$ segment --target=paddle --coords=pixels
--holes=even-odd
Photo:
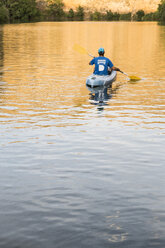
[[[85,48],[80,46],[81,45],[75,44],[73,48],[73,49],[81,54],[86,54],[94,58],[94,56],[89,53],[88,52]]]
[[[119,73],[120,72],[130,78],[131,81],[137,81],[141,80],[141,78],[133,75],[131,76],[130,76],[126,73],[122,71],[119,69]]]
[[[77,44],[75,44],[73,48],[73,49],[81,54],[85,54],[90,56],[94,58],[94,56],[89,53],[88,52],[85,48]],[[138,77],[136,76],[132,76],[134,75],[130,76],[126,73],[124,72],[119,69],[118,71],[130,78],[131,81],[137,81],[142,79]]]

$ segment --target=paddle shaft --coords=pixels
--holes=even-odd
[[[130,76],[126,73],[120,70],[118,71],[125,75],[129,77]]]
[[[136,76],[132,76],[134,75],[130,76],[126,73],[120,70],[118,71],[122,73],[125,75],[132,81],[137,81],[141,80],[141,78]]]
[[[95,58],[95,56],[91,55],[93,54],[87,53],[89,56]]]

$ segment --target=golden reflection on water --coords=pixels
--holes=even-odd
[[[123,75],[118,74],[118,79],[114,86],[120,84],[119,89],[109,102],[105,116],[112,119],[112,116],[116,117],[121,117],[120,121],[130,122],[122,117],[130,117],[134,116],[135,119],[143,119],[148,112],[151,123],[153,117],[163,119],[164,110],[165,78],[164,74],[165,60],[165,27],[159,26],[155,23],[99,22],[68,22],[64,23],[44,23],[9,25],[4,25],[1,35],[1,47],[3,54],[0,65],[5,69],[0,80],[6,84],[0,85],[1,91],[0,103],[1,113],[0,118],[9,119],[12,115],[16,122],[25,122],[31,120],[33,117],[49,119],[57,119],[61,120],[66,117],[63,124],[62,122],[55,125],[65,125],[67,118],[74,119],[84,117],[88,109],[93,108],[89,103],[89,93],[85,86],[85,81],[87,76],[92,73],[92,68],[88,64],[90,58],[85,55],[80,55],[73,50],[73,45],[76,43],[84,47],[92,54],[97,55],[97,49],[101,46],[105,47],[106,55],[110,57],[114,64],[129,74],[134,74],[144,79],[138,83],[130,84]],[[81,125],[80,121],[74,125]]]

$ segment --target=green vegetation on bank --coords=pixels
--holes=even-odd
[[[38,0],[0,0],[0,24],[7,23],[25,22],[38,21],[81,21],[85,20],[98,21],[157,21],[165,24],[165,0],[161,0],[161,2],[158,7],[157,11],[153,13],[146,13],[142,10],[140,10],[135,13],[124,13],[120,14],[116,12],[109,10],[105,13],[97,11],[92,12],[86,11],[82,6],[78,6],[76,10],[70,9],[68,12],[64,11],[64,4],[62,0],[48,0],[46,1],[42,0],[36,1]]]
[[[165,24],[165,0],[161,0],[161,4],[159,4],[157,12],[158,14],[158,19],[161,23]]]

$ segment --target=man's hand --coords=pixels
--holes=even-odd
[[[115,68],[114,70],[116,71],[120,71],[120,69],[116,67]]]

